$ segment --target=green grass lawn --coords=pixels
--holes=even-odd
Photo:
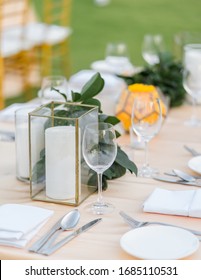
[[[141,46],[144,34],[149,33],[161,33],[164,37],[165,42],[169,51],[173,51],[174,47],[173,38],[176,33],[183,31],[196,31],[201,33],[201,18],[200,14],[201,8],[201,1],[195,0],[187,1],[189,0],[112,0],[108,6],[102,7],[95,6],[93,0],[72,0],[72,4],[71,25],[74,31],[70,43],[71,57],[72,67],[71,74],[83,69],[89,69],[92,61],[104,59],[106,43],[114,41],[121,41],[127,44],[129,51],[131,60],[134,65],[143,65],[144,63],[141,54]],[[38,9],[40,9],[40,0],[32,0],[37,2]],[[7,105],[17,100],[12,99],[7,101]]]
[[[127,44],[132,62],[136,65],[141,65],[144,63],[141,55],[141,45],[144,34],[149,33],[161,33],[164,37],[168,50],[173,51],[173,38],[174,34],[183,31],[196,31],[201,32],[201,19],[200,15],[201,7],[201,2],[197,0],[183,0],[112,0],[108,6],[102,7],[95,6],[93,0],[72,0],[73,4],[71,22],[74,32],[71,39],[72,69],[72,74],[79,70],[89,68],[91,63],[96,60],[104,59],[106,43],[113,41],[123,41]]]

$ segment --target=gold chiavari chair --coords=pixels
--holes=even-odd
[[[39,58],[40,72],[41,78],[45,76],[52,75],[57,75],[70,76],[70,63],[69,42],[69,38],[72,33],[72,29],[70,26],[71,4],[71,0],[44,0],[40,2],[40,13],[38,17],[38,21],[34,23],[29,25],[27,35],[32,42]]]
[[[5,106],[4,81],[5,83],[7,73],[13,73],[13,75],[19,75],[19,81],[21,84],[20,88],[22,92],[26,90],[27,86],[27,50],[31,48],[31,46],[27,40],[25,43],[24,36],[24,27],[27,23],[28,12],[29,4],[29,0],[0,0],[0,110]],[[12,79],[9,82],[9,86],[15,88]]]

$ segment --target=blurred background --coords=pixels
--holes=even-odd
[[[112,0],[108,1],[84,0],[29,0],[27,10],[29,11],[28,22],[41,22],[49,24],[54,24],[53,19],[53,14],[63,15],[63,19],[58,18],[58,25],[67,26],[69,30],[63,30],[63,37],[55,39],[52,37],[44,38],[48,34],[46,28],[43,36],[38,28],[32,26],[26,30],[26,35],[33,44],[24,48],[20,59],[14,54],[9,55],[1,54],[0,62],[1,68],[0,74],[1,84],[5,82],[7,73],[6,69],[10,59],[12,63],[10,67],[13,71],[14,66],[22,64],[26,66],[21,73],[29,73],[29,77],[23,81],[23,87],[17,91],[17,83],[15,80],[15,74],[9,78],[7,84],[2,86],[2,96],[4,100],[1,107],[2,108],[16,102],[23,102],[35,97],[41,85],[41,81],[42,77],[52,74],[64,75],[68,80],[70,76],[83,69],[90,69],[91,64],[96,61],[105,59],[106,45],[110,42],[124,42],[127,46],[130,60],[134,66],[142,66],[146,64],[142,56],[142,44],[145,34],[161,34],[163,38],[165,49],[173,54],[177,60],[181,60],[181,51],[183,36],[186,31],[201,35],[201,19],[200,14],[201,6],[201,2],[196,0],[189,1],[185,0]],[[1,8],[1,21],[3,16],[3,6],[6,2],[13,1],[16,8],[21,0],[0,0]],[[52,30],[54,34],[58,34],[57,30]],[[2,33],[3,28],[1,26],[0,31]],[[59,7],[54,7],[55,3]],[[15,88],[14,92],[10,89]],[[61,44],[61,48],[57,47]],[[41,36],[40,40],[37,39]]]

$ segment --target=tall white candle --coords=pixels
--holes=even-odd
[[[74,126],[58,126],[46,129],[45,136],[46,167],[46,195],[51,198],[58,199],[70,199],[75,197],[76,175],[76,138],[75,140],[76,132]]]
[[[29,141],[28,118],[28,113],[34,110],[36,108],[34,107],[29,107],[31,108],[27,108],[19,109],[16,113],[16,167],[17,177],[22,180],[28,180],[29,178]],[[31,126],[32,145],[34,146],[34,151],[32,154],[32,167],[34,166],[36,162],[40,159],[40,153],[42,149],[43,149],[45,144],[44,141],[44,121],[38,120],[34,120],[34,121]]]

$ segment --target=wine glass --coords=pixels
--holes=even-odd
[[[86,126],[83,137],[83,141],[82,145],[83,149],[83,155],[85,160],[89,167],[97,173],[98,185],[98,196],[97,201],[89,205],[87,210],[95,214],[101,215],[112,212],[114,210],[114,206],[110,203],[106,203],[103,199],[102,192],[102,176],[103,172],[109,168],[115,160],[117,152],[116,136],[115,131],[112,125],[108,123],[103,123],[93,123]]]
[[[201,120],[198,119],[196,115],[196,109],[197,101],[201,96],[201,44],[189,44],[184,46],[184,57],[183,62],[184,66],[183,75],[183,84],[184,88],[188,94],[192,97],[192,104],[193,110],[192,114],[191,119],[185,122],[186,125],[197,127],[195,126],[201,126]]]
[[[128,49],[126,44],[122,42],[123,43],[116,43],[112,42],[114,43],[108,43],[106,47],[106,51],[105,60],[108,65],[114,73],[121,74],[125,74],[123,73],[131,69],[132,67],[132,65],[129,58]]]
[[[151,139],[159,132],[162,122],[162,112],[161,108],[160,101],[158,98],[154,98],[151,94],[149,96],[145,95],[146,96],[139,96],[135,98],[132,109],[132,115],[131,119],[132,123],[132,127],[134,131],[137,135],[141,137],[145,144],[145,162],[141,169],[139,169],[138,174],[139,176],[144,177],[152,177],[155,173],[159,172],[155,169],[154,169],[149,166],[148,155],[148,144]]]
[[[59,101],[63,102],[65,101],[65,97],[61,94],[64,94],[69,100],[68,84],[66,78],[63,76],[56,75],[54,76],[47,76],[43,78],[40,92],[39,96],[41,99],[42,103],[48,102],[51,101]]]
[[[147,33],[144,37],[142,45],[142,55],[144,59],[149,65],[153,65],[158,64],[160,60],[159,58],[159,54],[163,52],[164,52],[164,44],[162,35],[158,34],[154,35],[148,34]]]

